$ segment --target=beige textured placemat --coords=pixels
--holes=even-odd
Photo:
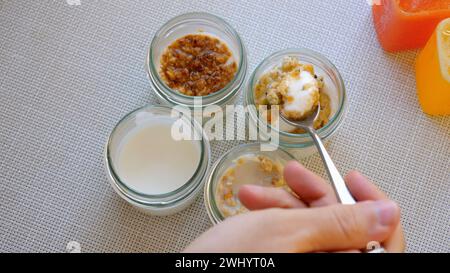
[[[223,17],[235,27],[244,39],[249,52],[250,72],[265,57],[277,50],[299,46],[311,48],[329,57],[341,71],[347,86],[350,108],[344,124],[328,147],[341,172],[359,168],[401,205],[409,252],[450,252],[450,118],[433,118],[423,115],[416,100],[413,64],[417,51],[386,55],[379,47],[373,29],[369,5],[364,0],[240,1],[221,0],[181,1],[123,1],[89,0],[53,1],[0,0],[0,251],[64,251],[69,241],[78,241],[85,252],[159,252],[178,251],[210,226],[201,197],[187,210],[175,216],[164,218],[145,216],[124,203],[110,188],[103,171],[102,150],[107,135],[119,118],[137,107],[156,101],[144,72],[144,59],[147,47],[156,29],[173,16],[190,11],[207,11]],[[213,143],[213,159],[234,146],[237,142]],[[324,176],[321,160],[316,155],[305,162],[308,167]]]

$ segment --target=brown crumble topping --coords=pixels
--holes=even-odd
[[[190,34],[178,39],[167,47],[161,58],[161,69],[160,73],[162,78],[169,87],[189,96],[205,96],[223,89],[227,84],[231,82],[235,75],[237,70],[237,63],[232,59],[232,54],[227,45],[218,39],[204,34]]]

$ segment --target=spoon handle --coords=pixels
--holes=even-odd
[[[355,204],[355,200],[349,191],[343,179],[332,160],[325,147],[321,139],[313,128],[308,127],[308,132],[313,139],[318,149],[332,183],[334,189],[338,199],[340,203],[348,205]]]
[[[349,205],[356,204],[355,200],[349,191],[343,179],[325,148],[321,139],[313,128],[308,127],[307,130],[313,139],[317,147],[325,165],[329,176],[331,180],[336,194],[338,199],[342,204]],[[375,249],[366,251],[368,253],[384,253],[387,251],[382,247],[380,247]]]

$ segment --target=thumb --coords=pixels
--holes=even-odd
[[[320,208],[315,208],[298,211],[300,215],[298,219],[300,226],[298,231],[302,233],[300,236],[300,252],[332,251],[354,249],[365,249],[370,241],[382,242],[388,238],[394,231],[400,220],[400,212],[397,204],[389,200],[363,202],[353,205],[337,205]]]

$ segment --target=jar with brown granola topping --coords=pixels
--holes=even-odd
[[[168,105],[179,105],[191,108],[198,107],[193,103],[201,101],[200,109],[212,105],[224,106],[233,103],[242,87],[247,71],[247,54],[240,36],[229,24],[220,18],[207,13],[188,13],[174,18],[167,22],[155,35],[150,46],[146,60],[146,69],[154,91],[161,103]]]

